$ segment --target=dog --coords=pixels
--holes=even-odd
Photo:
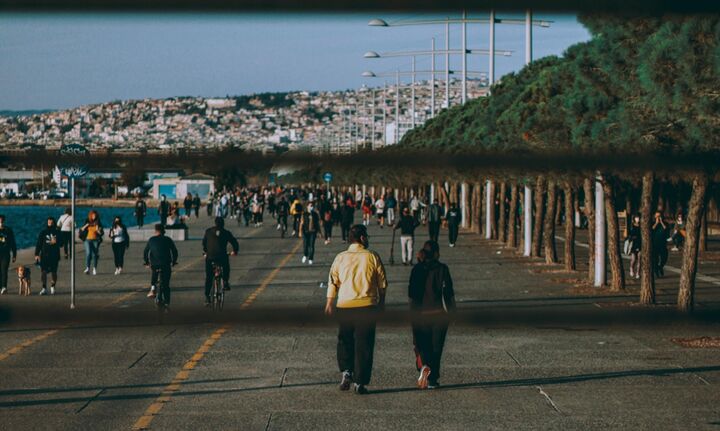
[[[17,269],[18,280],[19,284],[19,295],[24,296],[29,296],[31,293],[31,271],[29,267],[25,266],[19,266]]]

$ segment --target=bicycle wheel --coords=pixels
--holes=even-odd
[[[215,278],[213,282],[212,299],[212,306],[213,310],[217,310],[219,307],[218,301],[219,297],[218,298],[219,286],[219,282],[218,278]]]
[[[224,282],[221,278],[218,283],[219,288],[218,289],[217,295],[218,311],[222,311],[224,303]]]

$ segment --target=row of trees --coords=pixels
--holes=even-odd
[[[689,191],[688,199],[679,206],[686,208],[687,232],[677,306],[684,311],[692,310],[697,257],[706,204],[716,182],[720,114],[720,18],[716,16],[633,18],[592,15],[580,18],[593,35],[590,41],[571,46],[562,57],[551,56],[535,61],[517,73],[507,75],[490,89],[492,95],[444,111],[424,125],[407,133],[399,145],[388,153],[429,150],[457,154],[481,154],[531,156],[571,155],[596,162],[604,157],[623,161],[621,168],[589,162],[587,166],[534,166],[535,173],[515,167],[486,169],[481,174],[499,194],[501,238],[506,240],[507,224],[515,221],[504,220],[506,195],[510,214],[514,214],[522,185],[531,185],[534,193],[533,255],[544,255],[548,263],[557,261],[554,245],[554,219],[559,195],[563,196],[565,214],[575,212],[577,196],[581,195],[590,226],[594,223],[592,198],[596,178],[601,178],[608,218],[608,255],[612,276],[611,287],[617,291],[624,288],[617,215],[619,197],[626,197],[625,202],[636,202],[641,215],[643,254],[641,281],[641,303],[652,304],[655,300],[649,248],[652,212],[657,208],[669,211],[664,193],[658,193],[658,187]],[[564,258],[567,269],[574,269],[573,241],[567,241]],[[684,164],[673,167],[672,159],[687,161],[699,155],[703,165]],[[471,172],[458,170],[462,180],[473,183]],[[566,238],[573,238],[573,223],[566,223]],[[648,160],[670,161],[662,168],[651,165]],[[478,182],[473,189],[487,187],[483,182]],[[509,231],[515,242],[514,227]]]

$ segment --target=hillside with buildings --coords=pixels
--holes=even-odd
[[[416,82],[414,120],[412,115],[411,88],[405,84],[401,88],[399,116],[395,108],[396,91],[395,86],[331,92],[312,92],[265,93],[253,95],[219,98],[185,97],[120,101],[78,107],[73,109],[16,116],[0,116],[0,148],[6,151],[19,151],[40,148],[57,149],[64,143],[82,143],[94,151],[133,152],[148,151],[192,151],[223,148],[230,146],[252,151],[279,152],[305,149],[320,153],[349,153],[364,148],[376,148],[395,143],[408,129],[421,124],[431,115],[429,82]],[[479,82],[470,81],[470,95],[480,96],[484,89]],[[445,87],[436,81],[436,112],[442,108],[440,93]],[[451,103],[459,99],[459,89],[455,82],[451,90]]]

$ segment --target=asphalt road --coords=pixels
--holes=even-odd
[[[321,312],[326,291],[318,286],[325,281],[332,258],[346,246],[336,239],[328,246],[318,239],[315,264],[301,264],[301,247],[298,239],[282,239],[268,220],[263,228],[239,227],[227,220],[241,244],[241,254],[232,260],[231,286],[221,314],[203,308],[202,281],[205,273],[199,238],[210,220],[203,218],[191,224],[190,240],[178,244],[181,257],[172,277],[172,311],[161,318],[145,295],[150,275],[140,260],[142,245],[132,243],[125,272],[114,277],[110,247],[103,243],[99,276],[79,275],[77,310],[69,311],[68,272],[63,267],[57,296],[18,298],[13,279],[10,294],[0,297],[0,410],[4,429],[127,430],[131,429],[192,430],[238,429],[247,430],[393,429],[720,429],[720,348],[687,348],[673,342],[673,338],[720,337],[720,288],[710,280],[698,282],[698,318],[679,318],[664,304],[647,311],[631,304],[638,296],[635,282],[621,295],[581,286],[583,275],[521,257],[472,233],[462,233],[455,249],[442,244],[441,259],[448,263],[454,278],[460,313],[449,331],[440,390],[417,391],[410,330],[403,318],[409,267],[388,264],[390,230],[370,227],[370,245],[385,259],[390,281],[386,319],[379,324],[371,393],[365,396],[339,392],[335,356],[336,328]],[[658,283],[661,303],[672,304],[677,287],[677,274],[671,273]],[[710,262],[699,267],[708,274],[720,273],[718,264]],[[427,232],[420,226],[416,242],[423,242]],[[39,274],[34,271],[34,294],[39,291]],[[29,264],[31,256],[25,251],[20,260]]]

